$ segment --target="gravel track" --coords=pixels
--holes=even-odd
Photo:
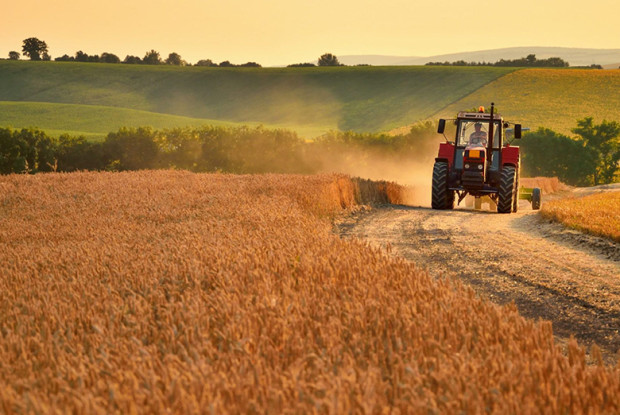
[[[600,348],[607,364],[616,364],[620,350],[620,245],[605,239],[583,234],[544,220],[522,200],[519,213],[505,214],[460,208],[450,211],[439,211],[421,207],[395,206],[380,207],[353,215],[337,225],[337,232],[342,236],[362,239],[374,246],[390,246],[392,255],[400,256],[426,269],[434,276],[456,278],[473,287],[478,294],[500,305],[513,302],[525,318],[551,320],[557,343],[565,344],[572,335],[581,344],[590,347],[595,342]]]

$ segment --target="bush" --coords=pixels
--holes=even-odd
[[[592,149],[585,147],[583,142],[555,132],[545,128],[540,128],[536,131],[525,135],[520,143],[523,158],[522,175],[532,177],[536,176],[557,177],[563,182],[572,185],[583,185],[587,186],[593,184],[592,172],[595,166],[595,155]]]
[[[35,129],[29,129],[15,130],[2,128],[0,131],[0,173],[4,174],[17,173],[34,173],[39,172],[52,171],[56,169],[56,161],[55,156],[57,144],[53,138],[47,136],[43,131]]]
[[[108,134],[103,144],[103,160],[106,166],[114,162],[115,170],[132,170],[147,169],[156,167],[155,163],[158,153],[157,145],[155,142],[155,132],[149,127],[141,127],[136,129],[132,128],[121,128],[118,132]]]

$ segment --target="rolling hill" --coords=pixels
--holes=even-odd
[[[180,126],[197,127],[202,125],[227,126],[233,126],[237,124],[216,120],[202,119],[149,112],[124,108],[103,106],[38,102],[5,102],[0,102],[0,117],[2,121],[2,126],[15,128],[34,127],[44,130],[51,135],[67,134],[72,135],[82,135],[91,139],[103,138],[108,132],[117,130],[121,127],[131,127],[150,126],[156,129],[172,128]],[[274,128],[277,126],[266,126]]]
[[[216,120],[235,123],[258,123],[295,129],[305,136],[315,136],[332,129],[372,132],[383,131],[424,119],[500,77],[513,71],[509,68],[390,67],[280,68],[219,68],[97,64],[66,62],[0,61],[0,100],[9,103],[19,102],[82,105],[81,113],[96,125],[86,126],[81,117],[59,107],[52,130],[103,132],[114,130],[114,122],[107,128],[104,119],[117,117],[109,114],[112,108],[133,110],[192,118],[194,120],[177,120],[184,125],[202,120]],[[11,114],[0,114],[0,125],[23,127],[37,124],[37,110],[24,106],[12,108]],[[170,125],[172,118],[156,120],[151,113],[149,122]],[[136,112],[136,123],[147,115]]]
[[[99,139],[122,126],[150,126],[157,128],[214,125],[262,124],[269,128],[289,128],[309,139],[331,130],[350,130],[358,132],[408,131],[408,126],[420,120],[453,117],[459,110],[495,103],[504,116],[534,129],[541,125],[569,135],[577,120],[591,115],[597,120],[620,120],[620,71],[608,70],[495,68],[491,67],[428,67],[424,66],[299,68],[217,68],[18,61],[0,61],[0,125],[18,128],[35,126],[54,134],[67,133]]]
[[[502,115],[515,122],[519,122],[533,130],[541,126],[572,136],[571,129],[576,127],[576,120],[592,116],[597,123],[605,119],[612,121],[620,121],[620,71],[569,69],[527,69],[514,72],[496,80],[448,106],[435,114],[436,118],[445,117],[453,117],[459,110],[476,106],[494,101]]]

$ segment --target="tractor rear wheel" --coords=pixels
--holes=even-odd
[[[500,185],[498,194],[497,213],[511,213],[516,191],[515,184],[516,174],[514,166],[503,166],[501,174]]]
[[[540,188],[534,188],[532,194],[532,210],[536,210],[540,209],[542,196],[541,193],[542,193]]]
[[[433,171],[432,186],[432,209],[452,209],[454,206],[454,191],[449,190],[448,185],[448,173],[449,175],[448,163],[444,162],[435,162]]]

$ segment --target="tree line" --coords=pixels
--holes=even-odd
[[[128,55],[122,60],[113,53],[105,52],[100,55],[90,55],[80,50],[71,56],[66,54],[60,57],[55,58],[54,61],[67,62],[81,62],[123,64],[140,64],[155,65],[164,64],[180,66],[186,66],[190,64],[184,60],[177,52],[171,52],[165,60],[155,49],[146,52],[142,58],[138,56]],[[46,42],[34,37],[23,40],[22,49],[23,56],[27,57],[31,60],[36,61],[51,61],[51,57],[48,52],[48,46]],[[229,67],[261,67],[261,65],[255,62],[249,62],[242,64],[234,64],[227,60],[219,63],[216,63],[208,59],[197,61],[196,66]],[[9,60],[16,60],[20,59],[20,53],[16,51],[9,51]]]
[[[157,51],[151,49],[142,58],[134,55],[128,55],[122,60],[113,53],[105,52],[100,55],[90,55],[80,50],[72,56],[65,54],[54,59],[55,61],[109,63],[142,64],[164,64],[182,66],[192,66],[177,53],[172,51],[165,60]],[[508,67],[568,67],[569,63],[558,57],[553,57],[546,59],[537,59],[534,54],[530,54],[525,57],[511,60],[501,59],[495,62],[467,62],[463,60],[439,62],[427,62],[426,66],[485,66]],[[48,52],[47,43],[35,37],[23,39],[22,54],[34,61],[50,61],[51,57]],[[316,63],[309,62],[290,64],[286,67],[344,66],[333,53],[325,53],[319,57]],[[227,60],[219,63],[214,62],[210,59],[201,59],[193,66],[222,67],[262,67],[257,62],[249,62],[242,64],[234,64]],[[16,51],[9,51],[9,60],[20,60],[20,53]],[[603,69],[601,65],[593,64],[582,68]],[[357,66],[370,66],[363,64]]]
[[[221,127],[181,128],[157,130],[148,127],[120,129],[107,135],[103,141],[97,142],[65,134],[57,138],[49,136],[40,130],[0,128],[0,174],[31,173],[56,171],[101,170],[119,171],[145,169],[184,169],[197,172],[260,173],[315,173],[326,170],[325,162],[329,159],[332,166],[372,164],[379,157],[407,169],[411,162],[432,163],[440,138],[436,133],[436,122],[427,121],[413,126],[408,134],[394,135],[332,131],[310,142],[298,137],[296,133],[288,130],[272,130],[261,127]],[[591,117],[577,121],[574,138],[544,128],[525,134],[519,144],[522,150],[522,176],[555,176],[567,184],[586,186],[620,181],[620,123],[604,121],[597,125]]]
[[[569,63],[558,57],[553,57],[546,59],[537,59],[534,54],[530,54],[525,57],[512,60],[501,59],[493,63],[489,62],[467,62],[463,60],[460,60],[452,62],[444,61],[446,62],[429,62],[425,64],[428,66],[484,66],[507,67],[552,67],[559,68],[568,67]],[[592,64],[589,68],[599,69],[603,69],[601,65]]]
[[[587,186],[611,183],[620,181],[620,122],[602,120],[601,124],[595,124],[591,116],[577,121],[577,127],[571,130],[576,136],[570,137],[542,127],[535,131],[525,135],[519,144],[523,150],[523,174],[532,177],[538,176],[555,177],[568,184],[573,185]]]
[[[90,141],[83,137],[64,134],[57,138],[49,136],[39,129],[22,129],[0,128],[0,173],[69,172],[83,170],[98,170],[119,171],[145,169],[184,169],[196,172],[259,173],[295,173],[310,174],[324,171],[327,158],[339,165],[338,157],[353,160],[357,163],[369,163],[370,159],[379,155],[395,161],[401,161],[408,157],[419,158],[420,149],[424,147],[428,160],[432,159],[437,146],[436,123],[428,122],[415,125],[408,134],[396,136],[377,134],[333,131],[311,141],[300,138],[294,131],[279,129],[269,129],[262,127],[228,127],[206,126],[198,128],[180,128],[156,130],[149,127],[123,128],[108,134],[102,142]]]
[[[67,54],[54,59],[54,61],[67,62],[80,62],[103,63],[120,64],[118,63],[131,64],[139,64],[156,65],[163,64],[181,66],[192,66],[177,53],[171,52],[165,60],[155,49],[146,52],[142,58],[134,55],[127,55],[122,61],[116,54],[105,52],[100,55],[90,55],[80,50],[71,56]],[[23,56],[27,57],[31,60],[36,61],[51,61],[51,57],[48,52],[48,46],[46,42],[34,37],[23,40],[22,49]],[[336,56],[330,53],[325,53],[318,58],[318,63],[301,63],[288,65],[288,67],[339,66],[346,66],[341,64]],[[193,66],[216,67],[262,67],[258,62],[248,62],[241,64],[234,64],[227,60],[218,63],[214,62],[210,59],[201,59]],[[19,60],[21,55],[18,51],[9,51],[9,60]]]

